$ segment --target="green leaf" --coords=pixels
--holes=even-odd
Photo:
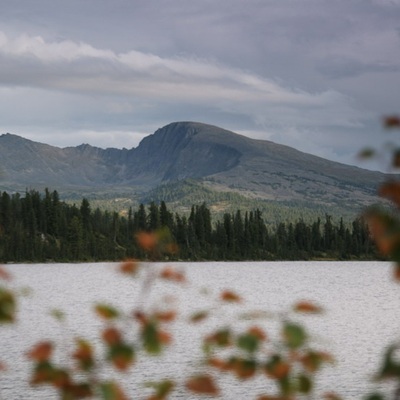
[[[10,291],[0,286],[0,323],[11,323],[15,320],[16,307],[16,303],[14,294]]]
[[[375,394],[371,394],[364,398],[364,400],[384,400],[384,396],[378,393],[373,393]]]
[[[142,338],[143,346],[146,351],[151,354],[158,354],[161,352],[162,348],[161,342],[159,338],[158,332],[157,325],[154,321],[149,321],[151,322],[146,323],[143,328],[141,336]]]
[[[103,318],[107,320],[110,319],[114,319],[118,317],[119,317],[119,312],[114,307],[104,304],[98,304],[95,306],[95,310],[98,315]]]
[[[371,158],[375,156],[375,150],[370,148],[366,148],[359,152],[358,157],[362,159],[367,159]]]
[[[100,388],[103,400],[127,400],[127,398],[123,393],[119,386],[114,382],[106,382],[101,384]]]
[[[307,376],[305,375],[301,375],[299,376],[298,377],[298,391],[301,393],[307,394],[311,392],[313,387],[313,383],[311,379]]]
[[[398,350],[398,346],[391,345],[387,350],[385,354],[383,364],[379,373],[378,374],[378,379],[393,378],[400,378],[400,363],[396,362],[394,358],[394,353]]]
[[[254,335],[250,333],[246,333],[246,334],[241,335],[238,337],[237,344],[238,347],[248,352],[252,353],[256,351],[258,351],[257,350],[259,346],[259,338]]]
[[[307,335],[303,327],[300,325],[292,323],[286,322],[283,329],[283,336],[287,346],[290,348],[295,349],[300,347],[305,344],[305,343],[307,339]]]
[[[125,343],[117,343],[109,347],[108,358],[114,365],[117,369],[125,371],[134,361],[135,353],[133,347]]]
[[[146,387],[150,387],[154,389],[155,391],[155,395],[158,399],[162,399],[166,398],[167,394],[168,396],[175,386],[174,382],[170,380],[162,380],[164,381],[156,382],[149,382],[145,384]]]

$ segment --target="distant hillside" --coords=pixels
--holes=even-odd
[[[208,202],[215,200],[215,207],[222,202],[241,202],[286,205],[313,210],[329,210],[353,213],[376,201],[376,187],[385,178],[384,174],[338,163],[298,151],[292,148],[268,141],[254,140],[214,126],[192,122],[176,122],[168,125],[143,139],[137,148],[127,149],[102,149],[85,144],[75,147],[59,148],[35,142],[10,134],[0,136],[1,179],[0,186],[1,190],[20,191],[29,188],[41,190],[47,187],[57,190],[65,198],[90,194],[91,198],[109,198],[116,197],[131,198],[135,201],[154,198],[161,199],[163,193],[179,206],[191,199],[199,201],[202,195]],[[178,200],[179,189],[188,191]],[[179,187],[173,184],[183,181],[187,183]]]

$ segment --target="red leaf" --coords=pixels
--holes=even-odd
[[[240,302],[242,301],[241,297],[234,292],[229,290],[226,290],[221,293],[221,300],[225,301],[226,302]]]
[[[133,260],[125,260],[119,267],[119,271],[125,274],[132,275],[133,275],[137,272],[139,268],[139,264],[137,261]]]
[[[139,245],[143,250],[148,251],[154,251],[157,246],[158,242],[158,238],[156,234],[154,233],[145,232],[143,231],[144,232],[140,232],[136,235],[136,239]]]
[[[116,328],[110,327],[111,328],[107,328],[103,331],[102,336],[103,340],[110,346],[114,345],[121,342],[121,333]]]
[[[212,396],[219,396],[219,390],[215,384],[213,378],[207,375],[200,375],[191,378],[187,381],[185,386],[189,391],[200,394],[204,394]]]
[[[171,266],[167,266],[161,271],[160,276],[161,278],[181,283],[186,281],[184,274],[180,271],[178,271]]]
[[[50,342],[45,341],[47,342],[42,342],[38,343],[27,353],[27,357],[35,361],[40,362],[48,361],[51,356],[53,349],[53,344]]]
[[[311,302],[307,301],[300,301],[294,305],[294,311],[304,313],[320,313],[322,312],[322,308],[319,306]]]
[[[387,128],[399,128],[400,126],[400,120],[399,116],[395,115],[391,115],[393,116],[388,116],[384,117],[384,126]]]

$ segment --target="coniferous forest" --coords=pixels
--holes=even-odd
[[[356,219],[350,224],[345,224],[341,218],[337,219],[329,215],[309,223],[299,220],[295,222],[281,222],[272,229],[268,228],[259,209],[243,213],[239,210],[231,214],[225,214],[222,219],[213,221],[210,211],[206,204],[192,206],[189,216],[170,212],[164,201],[159,204],[152,203],[148,206],[140,205],[137,210],[130,209],[127,215],[122,216],[116,212],[104,211],[97,208],[92,210],[89,201],[84,198],[79,205],[70,205],[60,200],[58,193],[46,190],[44,194],[34,191],[27,191],[24,195],[1,193],[0,200],[0,262],[60,262],[121,260],[127,258],[145,259],[146,255],[135,242],[135,235],[142,231],[168,230],[180,250],[169,259],[190,260],[300,260],[323,259],[375,259],[377,255],[370,239],[367,226],[361,219]]]

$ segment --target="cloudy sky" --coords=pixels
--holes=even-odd
[[[400,113],[400,0],[67,0],[0,0],[0,133],[10,132],[34,140],[62,147],[87,143],[100,147],[135,148],[142,138],[170,122],[188,120],[210,123],[251,137],[272,140],[330,159],[351,164],[357,163],[355,155],[362,146],[377,146],[388,137],[381,127],[381,116]]]

